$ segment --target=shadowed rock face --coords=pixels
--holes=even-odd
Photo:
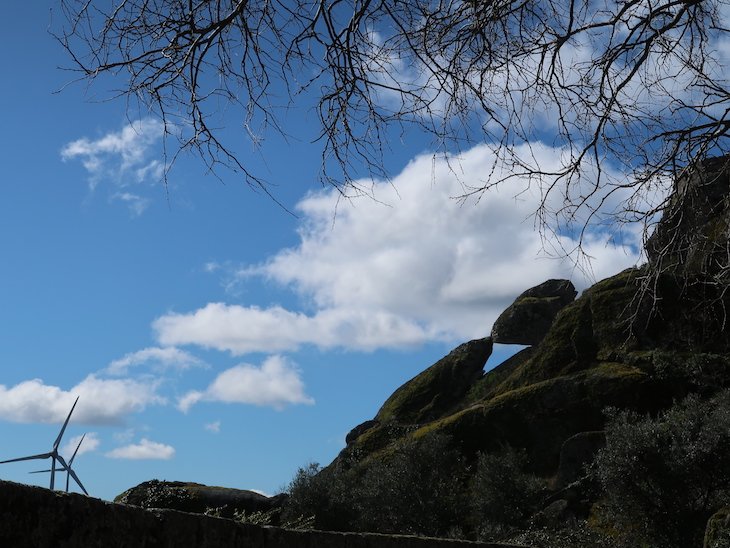
[[[544,338],[559,311],[574,300],[577,293],[573,285],[569,280],[551,279],[522,293],[498,318],[494,324],[491,335],[494,343],[532,345],[536,345]]]
[[[676,180],[673,193],[661,221],[647,243],[646,250],[649,261],[655,270],[684,275],[702,273],[721,278],[727,283],[730,246],[730,155],[723,157],[708,159],[695,171],[681,174]]]
[[[578,480],[585,475],[585,466],[591,463],[598,451],[606,445],[606,437],[604,431],[595,431],[593,432],[581,432],[567,439],[562,445],[556,483],[556,488],[562,488]]]

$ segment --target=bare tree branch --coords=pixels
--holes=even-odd
[[[357,186],[364,168],[373,177],[388,177],[384,162],[393,132],[418,131],[432,136],[435,151],[453,155],[475,143],[487,143],[508,171],[494,169],[478,187],[466,188],[462,198],[477,197],[491,188],[519,178],[538,191],[542,199],[535,222],[547,239],[572,226],[580,226],[579,251],[587,228],[596,223],[616,227],[635,222],[654,223],[675,176],[709,157],[728,153],[730,96],[721,47],[729,31],[723,14],[730,12],[727,0],[269,0],[113,0],[60,0],[66,23],[56,34],[82,80],[97,81],[106,73],[122,84],[116,94],[138,100],[158,113],[168,126],[182,127],[181,147],[196,151],[214,171],[224,166],[240,173],[249,184],[268,193],[268,183],[249,170],[216,126],[222,105],[238,107],[239,122],[255,143],[268,129],[288,137],[281,116],[293,101],[312,100],[319,115],[323,179],[345,193],[368,191]],[[533,146],[540,141],[563,150],[561,168],[547,172],[536,160]]]

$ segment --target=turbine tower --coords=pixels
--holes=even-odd
[[[54,491],[55,483],[56,461],[60,463],[63,468],[76,482],[83,491],[88,495],[86,490],[81,483],[77,475],[66,462],[64,458],[57,452],[62,438],[79,398],[77,397],[54,443],[50,452],[23,457],[1,461],[0,464],[14,462],[39,459],[45,459],[50,458],[52,462],[50,470],[51,474],[50,483],[50,489]]]

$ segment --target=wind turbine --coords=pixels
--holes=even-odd
[[[59,454],[59,459],[64,467],[67,473],[66,480],[66,492],[69,492],[69,481],[72,473],[76,482],[86,495],[88,496],[88,493],[85,488],[81,483],[77,476],[71,467],[77,453],[85,437],[85,433],[80,440],[73,454],[65,466],[63,460]],[[34,471],[30,473],[44,473],[53,472],[51,468],[47,470]]]
[[[68,473],[77,483],[86,494],[88,494],[75,473],[66,462],[64,458],[57,452],[63,435],[78,401],[79,397],[77,397],[54,443],[50,452],[34,455],[1,461],[0,464],[30,460],[51,458],[52,462],[51,469],[50,489],[54,491],[55,483],[56,460],[58,461]]]

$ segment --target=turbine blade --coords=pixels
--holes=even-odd
[[[73,470],[69,468],[68,472],[73,478],[78,485],[87,496],[88,496],[88,492],[87,491],[76,474]]]
[[[79,398],[78,395],[65,421],[59,434],[54,443],[53,447],[54,451],[58,448],[62,437],[68,424],[72,414],[78,401]]]
[[[32,474],[43,473],[48,473],[53,471],[51,469],[47,469],[45,470],[39,470],[28,472]],[[62,464],[62,468],[59,470],[66,470],[66,469]],[[70,467],[70,464],[69,465]]]
[[[78,444],[72,456],[69,461],[69,466],[72,464],[75,457],[84,439],[86,434],[83,434],[81,439]]]
[[[48,452],[50,453],[46,453],[29,456],[12,459],[1,461],[0,460],[0,464],[14,462],[38,459],[45,459],[53,456],[53,452]]]

